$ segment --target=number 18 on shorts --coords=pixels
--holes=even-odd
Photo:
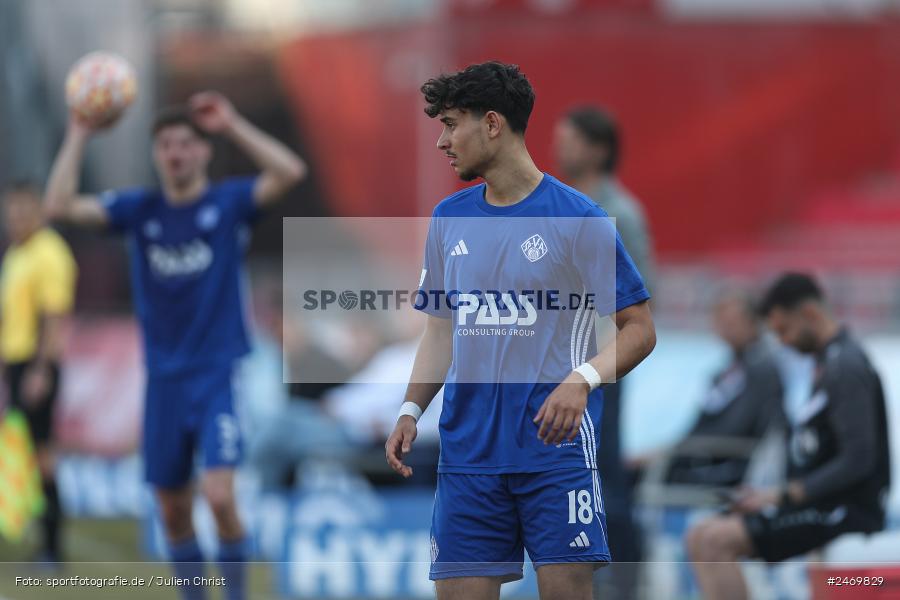
[[[524,550],[528,552],[536,568],[546,564],[585,562],[605,563],[610,560],[606,537],[606,526],[597,471],[591,469],[571,468],[533,473],[480,475],[440,472],[432,522],[431,579],[477,576],[496,576],[510,582],[523,576]]]

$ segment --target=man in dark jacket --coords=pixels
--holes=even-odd
[[[686,448],[691,442],[710,437],[730,437],[748,440],[761,440],[771,427],[784,427],[782,380],[775,361],[774,350],[775,342],[765,335],[754,301],[750,295],[736,289],[723,292],[714,304],[713,323],[717,334],[732,350],[731,361],[714,378],[701,406],[701,412],[682,445]],[[692,454],[681,456],[674,461],[668,478],[669,482],[729,487],[736,486],[743,480],[748,461],[745,457],[724,458],[720,456]]]
[[[774,563],[817,548],[847,532],[876,532],[885,526],[885,502],[891,481],[885,400],[880,377],[853,336],[834,319],[826,307],[821,290],[813,279],[803,274],[785,274],[771,287],[762,305],[762,312],[782,342],[817,358],[811,396],[792,419],[788,455],[788,481],[781,489],[745,490],[735,497],[731,514],[713,517],[696,525],[688,532],[687,545],[705,599],[740,599],[749,596],[737,560],[755,556]]]

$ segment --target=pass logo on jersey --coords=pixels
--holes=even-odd
[[[213,251],[207,243],[198,238],[189,243],[175,246],[167,246],[156,244],[148,245],[146,252],[149,263],[155,274],[162,277],[169,277],[193,275],[203,272],[209,267],[213,259]]]
[[[477,294],[459,294],[459,300],[457,309],[459,316],[459,325],[468,325],[468,315],[475,314],[474,325],[508,325],[531,326],[537,321],[537,312],[527,295],[520,294],[516,302],[510,293],[502,293],[500,306],[492,294],[484,295],[484,302]],[[504,310],[508,314],[501,314]]]

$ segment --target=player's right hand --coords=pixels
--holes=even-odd
[[[755,489],[747,487],[740,487],[733,494],[732,507],[732,511],[745,514],[750,513],[759,512],[770,506],[778,506],[780,499],[780,494],[778,490],[774,489]]]
[[[201,128],[210,133],[221,133],[226,131],[229,127],[233,126],[238,117],[237,111],[231,102],[223,95],[214,91],[205,91],[192,95],[187,102],[193,119]]]
[[[396,426],[385,444],[386,458],[388,463],[394,471],[407,478],[411,476],[413,472],[412,468],[403,463],[403,457],[410,452],[411,446],[417,435],[416,420],[411,416],[407,415],[399,416]]]
[[[33,410],[39,408],[43,402],[45,402],[51,388],[51,376],[50,372],[46,366],[35,365],[27,369],[23,379],[23,398],[24,404]]]

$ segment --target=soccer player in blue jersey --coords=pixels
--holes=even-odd
[[[605,214],[589,198],[537,169],[526,148],[524,134],[535,98],[530,84],[517,67],[492,61],[429,80],[422,88],[429,117],[439,117],[444,127],[437,143],[462,181],[485,180],[444,199],[433,211],[416,307],[429,314],[397,425],[386,444],[387,460],[395,471],[409,477],[412,469],[402,461],[416,437],[416,421],[443,384],[444,402],[440,420],[441,454],[432,526],[432,573],[439,600],[493,600],[499,597],[501,584],[521,578],[525,549],[535,565],[542,600],[590,600],[593,570],[609,561],[595,456],[602,400],[601,384],[621,377],[647,356],[655,345],[655,332],[644,284]],[[534,298],[560,286],[596,294],[596,306],[554,310]],[[615,343],[598,349],[593,336],[594,313],[611,315],[615,324]],[[517,284],[528,288],[517,303],[511,294],[492,299],[493,290],[518,290]]]
[[[161,186],[108,192],[98,196],[79,194],[79,173],[86,144],[95,131],[72,115],[47,187],[44,209],[55,219],[124,233],[129,238],[135,307],[143,335],[147,380],[142,444],[146,479],[155,489],[176,575],[191,580],[203,572],[203,557],[196,541],[191,517],[193,498],[192,472],[196,453],[202,455],[201,489],[213,512],[219,535],[219,558],[229,600],[243,599],[246,538],[237,513],[234,494],[234,470],[242,455],[241,438],[234,410],[231,383],[233,364],[249,350],[243,305],[241,263],[249,227],[262,209],[276,201],[305,176],[306,164],[290,150],[243,118],[226,98],[213,91],[192,95],[186,108],[165,109],[158,115],[153,128],[152,155]],[[261,172],[256,176],[209,181],[206,170],[212,154],[211,133],[224,135],[250,156]],[[185,598],[204,598],[204,587],[189,585],[181,587]]]

